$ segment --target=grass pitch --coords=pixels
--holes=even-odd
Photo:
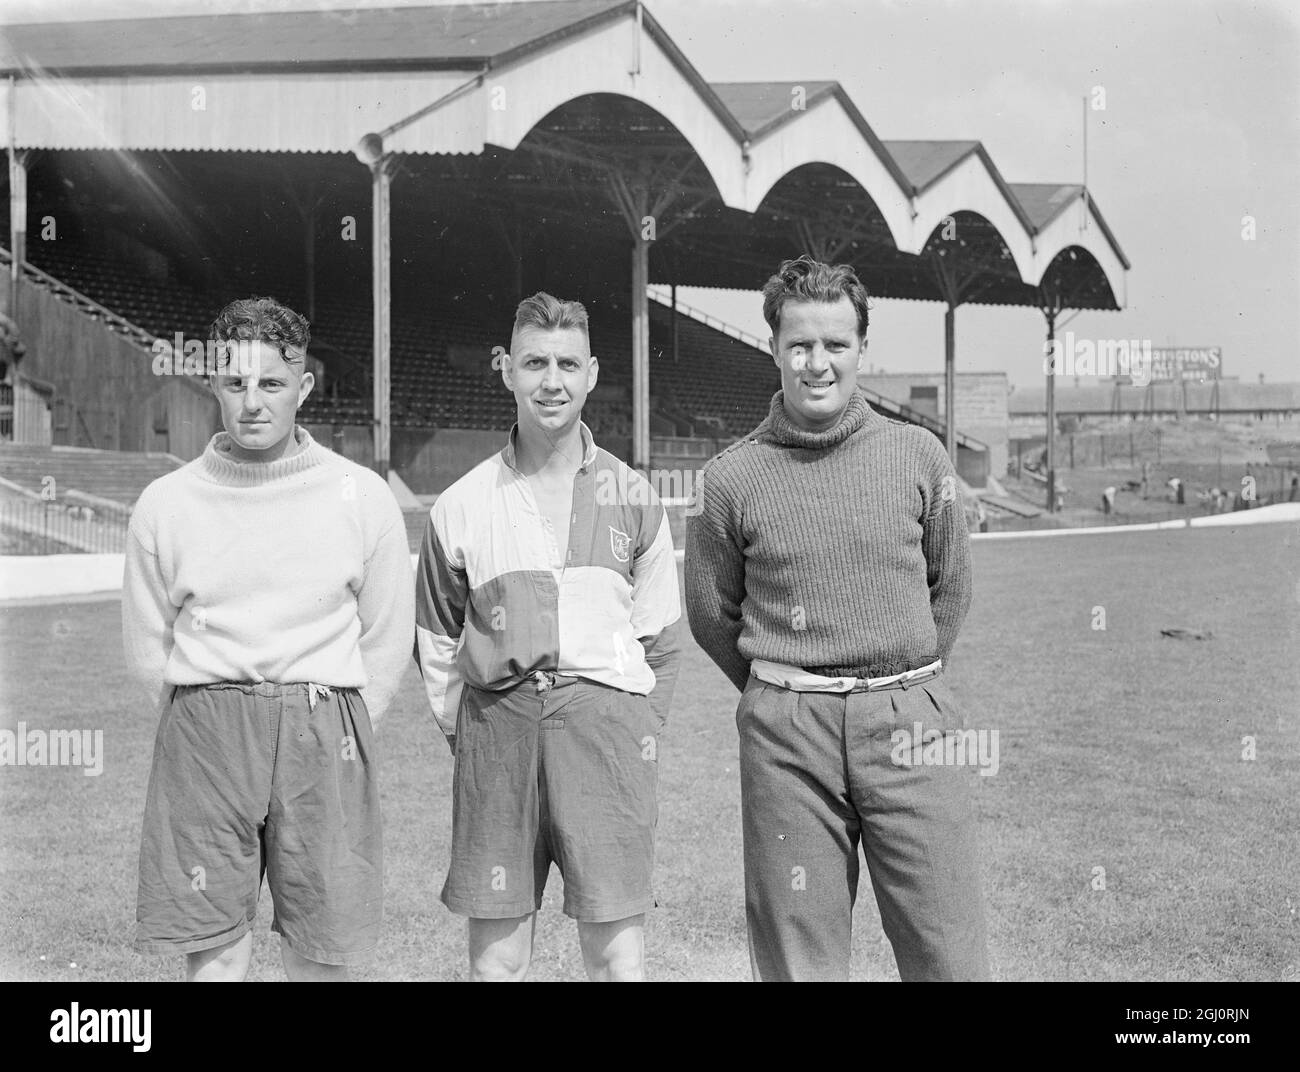
[[[1000,768],[993,778],[970,773],[979,819],[994,976],[1001,979],[1154,980],[1300,979],[1300,659],[1300,533],[1290,524],[1255,527],[983,541],[974,545],[976,595],[950,670],[970,728],[999,731]],[[0,767],[0,977],[27,980],[177,979],[180,958],[138,956],[131,949],[139,826],[156,726],[135,703],[121,664],[119,603],[107,601],[0,609],[0,727],[103,729],[106,754],[103,775],[88,778],[77,769]],[[647,921],[648,968],[656,980],[747,979],[733,689],[688,638],[676,705],[661,749],[658,907]],[[381,730],[386,852],[386,920],[381,948],[355,975],[361,979],[463,979],[464,925],[437,901],[448,857],[451,757],[428,716],[413,665]],[[574,924],[559,912],[560,877],[554,871],[538,926],[532,978],[550,980],[583,978]],[[898,978],[864,869],[855,923],[853,973],[859,980]],[[252,978],[283,978],[265,889],[256,932]],[[1193,641],[1162,638],[1162,627],[1209,629],[1214,639]]]

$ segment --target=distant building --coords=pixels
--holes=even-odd
[[[1008,454],[1009,420],[1008,402],[1009,388],[1006,374],[1002,372],[957,373],[955,421],[958,431],[986,443],[989,453],[989,472],[997,477],[1006,472]],[[858,382],[864,388],[920,413],[940,421],[945,419],[945,378],[943,373],[893,373],[877,372],[859,375]]]
[[[1116,417],[1168,419],[1183,414],[1194,416],[1215,416],[1223,420],[1258,420],[1291,421],[1300,413],[1300,383],[1244,383],[1234,379],[1202,382],[1160,382],[1143,386],[1105,382],[1077,385],[1063,379],[1055,384],[1055,406],[1058,417],[1071,416],[1079,419]],[[1010,419],[1014,427],[1041,426],[1046,416],[1046,387],[1040,382],[1014,389],[1009,398]]]

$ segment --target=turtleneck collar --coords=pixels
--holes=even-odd
[[[239,461],[231,455],[231,438],[227,432],[222,431],[213,436],[200,459],[199,469],[203,476],[214,483],[231,486],[252,487],[276,482],[302,473],[321,464],[324,459],[324,450],[303,427],[295,426],[295,447],[276,461],[265,463]]]
[[[837,445],[865,426],[874,427],[884,419],[871,408],[863,392],[855,389],[838,422],[830,428],[819,432],[813,432],[802,429],[791,421],[784,407],[784,391],[779,389],[773,396],[767,421],[772,436],[782,445],[815,450],[827,449]]]

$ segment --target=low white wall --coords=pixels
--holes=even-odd
[[[0,599],[24,599],[45,597],[76,596],[105,592],[121,591],[124,566],[124,554],[63,554],[46,556],[0,556]]]
[[[1250,510],[1141,524],[1018,531],[972,534],[972,539],[1008,539],[1030,537],[1049,537],[1087,534],[1091,535],[1172,529],[1231,526],[1236,527],[1268,523],[1300,521],[1300,502],[1275,504]]]
[[[0,600],[70,597],[121,591],[125,556],[118,554],[68,554],[48,556],[0,556]],[[1280,522],[1300,522],[1300,503],[1283,503],[1247,511],[1144,524],[972,534],[971,540],[1011,539],[1078,535],[1096,535],[1193,527],[1240,526]],[[677,549],[677,560],[682,562],[683,552]],[[416,565],[419,557],[412,555],[412,567]]]

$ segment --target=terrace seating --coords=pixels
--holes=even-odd
[[[454,300],[434,309],[394,297],[391,378],[393,425],[506,430],[514,420],[516,407],[492,365],[492,350],[505,336],[498,309],[475,309],[468,299]],[[716,416],[726,436],[744,435],[763,419],[780,378],[770,358],[739,341],[685,316],[678,316],[679,364],[671,359],[671,309],[650,302],[651,393],[669,386],[677,401],[674,419]],[[177,283],[151,281],[103,254],[64,241],[34,247],[31,258],[37,266],[149,332],[169,339],[177,332],[202,339],[216,310],[239,293],[271,294],[302,309],[301,283],[256,265],[219,292],[206,292]],[[303,419],[309,423],[366,424],[372,419],[372,400],[363,382],[372,357],[370,302],[336,295],[319,301],[311,332],[329,360],[351,359],[348,392],[326,379],[304,406]],[[626,308],[591,300],[588,304],[593,351],[601,358],[601,383],[622,388],[629,398],[632,380],[630,336]],[[607,438],[631,436],[631,406],[593,405],[587,415]],[[473,354],[482,354],[481,371],[474,369]],[[695,431],[705,435],[705,421]]]

